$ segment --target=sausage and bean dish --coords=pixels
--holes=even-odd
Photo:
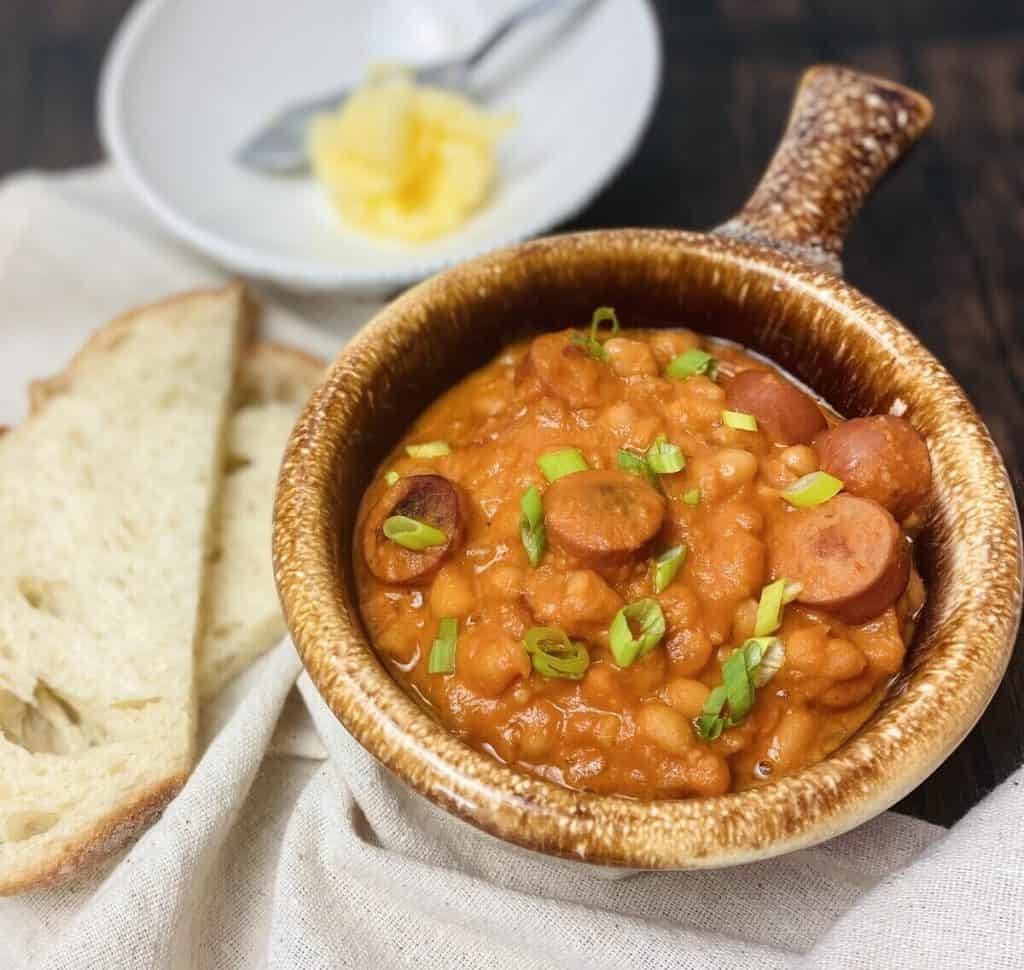
[[[620,330],[614,311],[600,307],[587,329],[549,333],[512,346],[439,399],[418,421],[373,479],[359,510],[355,562],[361,612],[376,649],[396,679],[465,742],[505,762],[571,788],[645,798],[703,796],[743,789],[800,769],[827,756],[866,720],[899,670],[925,593],[913,563],[912,537],[930,490],[929,450],[907,419],[888,414],[844,420],[777,369],[738,347],[684,330]]]

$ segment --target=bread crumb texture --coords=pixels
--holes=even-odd
[[[263,342],[250,348],[243,358],[228,432],[221,497],[208,558],[203,628],[197,653],[197,682],[201,701],[213,698],[228,681],[283,638],[286,629],[275,588],[271,557],[272,505],[281,458],[294,423],[323,371],[323,362],[296,351]]]
[[[195,714],[193,663],[203,569],[222,462],[222,448],[245,312],[242,289],[235,287],[190,294],[130,314],[101,329],[62,375],[48,383],[38,411],[0,439],[0,795],[0,893],[55,882],[110,851],[152,817],[183,783],[192,761]]]

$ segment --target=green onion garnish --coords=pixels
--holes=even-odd
[[[626,449],[619,448],[617,452],[617,464],[618,468],[629,473],[639,475],[654,485],[657,481],[656,476],[644,457],[636,454]]]
[[[445,617],[440,620],[437,637],[433,642],[428,661],[428,673],[433,674],[441,673],[446,674],[454,673],[455,667],[455,656],[457,644],[458,628],[458,619],[453,617]]]
[[[685,545],[681,544],[670,548],[657,557],[654,561],[654,589],[656,593],[661,593],[670,585],[685,561],[687,550]]]
[[[602,361],[606,360],[607,354],[603,346],[589,335],[584,333],[574,332],[570,337],[570,342],[579,347],[596,359]]]
[[[668,442],[664,435],[660,435],[643,456],[622,447],[617,452],[617,464],[620,469],[643,477],[652,484],[659,485],[657,474],[673,474],[685,468],[686,460],[679,447]]]
[[[715,357],[706,351],[694,348],[686,351],[673,359],[666,368],[665,376],[674,379],[683,379],[698,375],[705,375],[714,381],[717,375],[717,361]]]
[[[424,443],[405,446],[408,457],[424,459],[447,456],[451,453],[451,449],[448,443],[444,441],[433,441]]]
[[[385,473],[385,481],[388,486],[392,486],[398,482],[400,478],[399,474],[395,470],[390,470]]]
[[[683,500],[685,504],[693,506],[699,505],[701,498],[701,490],[698,488],[694,488],[684,492]]]
[[[538,567],[546,550],[547,538],[541,495],[535,486],[531,486],[521,497],[520,506],[521,510],[520,527],[521,539],[532,567]]]
[[[573,473],[588,470],[588,466],[581,452],[574,448],[566,448],[542,454],[537,460],[538,465],[549,482],[553,482],[560,478]]]
[[[610,648],[616,663],[621,667],[628,667],[641,657],[649,653],[660,643],[666,628],[665,619],[659,603],[653,599],[642,599],[629,604],[618,611],[612,622],[609,631]],[[639,627],[639,633],[635,637],[630,623]]]
[[[762,590],[756,614],[754,633],[755,637],[764,637],[775,632],[780,627],[784,598],[785,580],[781,579],[766,586]]]
[[[408,549],[418,551],[431,547],[442,545],[447,542],[447,537],[444,532],[434,527],[407,516],[395,515],[386,519],[383,524],[383,531],[387,538]]]
[[[803,508],[815,506],[823,503],[835,496],[843,487],[843,482],[837,478],[822,471],[816,471],[802,477],[780,493],[782,498],[790,504],[796,507]]]
[[[711,691],[702,709],[701,715],[696,719],[695,724],[699,736],[706,741],[715,740],[720,736],[726,725],[726,718],[721,714],[727,699],[727,693],[724,686],[718,686]]]
[[[700,715],[695,722],[698,735],[705,740],[715,740],[725,728],[735,726],[745,718],[752,707],[756,688],[764,686],[781,668],[785,661],[785,651],[781,640],[775,637],[755,637],[749,639],[727,659],[722,668],[723,684],[711,690]]]
[[[601,341],[614,336],[619,332],[620,326],[614,309],[610,307],[599,307],[593,313],[589,334],[575,333],[570,338],[573,343],[581,347],[596,359],[605,360],[607,355]],[[606,336],[602,337],[600,331],[601,323],[610,322],[612,327]]]
[[[742,647],[731,655],[722,666],[723,684],[725,688],[729,710],[729,727],[739,723],[749,712],[753,704],[755,688],[752,679],[752,672],[760,661],[762,651],[759,644],[752,645],[748,640]]]
[[[787,605],[797,599],[803,591],[803,585],[797,581],[792,583],[786,583],[783,593],[782,600],[783,604]]]
[[[755,638],[761,643],[762,649],[761,661],[753,673],[753,680],[755,687],[764,687],[783,666],[786,658],[783,641],[776,637]]]
[[[757,432],[758,428],[756,419],[753,415],[748,413],[728,410],[722,410],[722,417],[723,424],[734,429],[753,432]]]
[[[645,454],[646,461],[652,471],[658,474],[673,474],[682,470],[686,464],[686,459],[678,445],[669,443],[664,435],[659,435]]]
[[[605,339],[615,336],[620,330],[620,325],[615,310],[611,307],[603,306],[595,309],[592,316],[591,327],[591,334],[592,338],[597,339],[601,338],[600,329],[601,323],[610,322],[611,326],[610,330]]]
[[[571,641],[565,631],[555,627],[535,627],[528,630],[523,641],[524,646],[536,671],[546,677],[577,680],[582,678],[590,662],[589,654],[585,645],[581,642]]]

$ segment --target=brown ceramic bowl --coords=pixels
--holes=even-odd
[[[475,259],[416,286],[377,315],[340,355],[305,409],[286,450],[275,509],[274,554],[277,582],[291,632],[310,676],[340,721],[379,760],[420,794],[469,823],[513,843],[554,855],[639,868],[713,867],[745,862],[804,847],[846,831],[890,806],[928,776],[966,735],[988,703],[1006,668],[1019,618],[1021,590],[1020,528],[1005,469],[984,425],[953,378],[902,324],[841,280],[838,256],[846,228],[870,188],[927,126],[932,112],[926,99],[901,87],[839,68],[823,67],[804,75],[783,142],[752,199],[739,216],[711,234],[655,230],[596,231],[537,240]],[[461,743],[404,693],[376,658],[361,623],[352,578],[353,525],[362,492],[378,464],[425,405],[494,355],[510,338],[587,319],[594,305],[614,305],[630,323],[688,326],[737,341],[762,352],[802,379],[846,415],[904,411],[927,439],[934,465],[934,493],[928,522],[917,548],[930,596],[903,674],[871,720],[833,755],[813,767],[750,791],[699,800],[642,801],[570,791],[499,763]]]

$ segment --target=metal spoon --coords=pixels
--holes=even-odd
[[[316,115],[333,110],[350,94],[354,85],[331,94],[293,104],[285,108],[247,140],[238,151],[237,160],[248,167],[266,173],[287,173],[301,170],[308,165],[306,136],[309,124]],[[513,31],[526,21],[566,4],[566,0],[533,0],[499,22],[470,53],[445,62],[415,69],[412,74],[417,82],[455,89],[465,89],[470,73]]]

